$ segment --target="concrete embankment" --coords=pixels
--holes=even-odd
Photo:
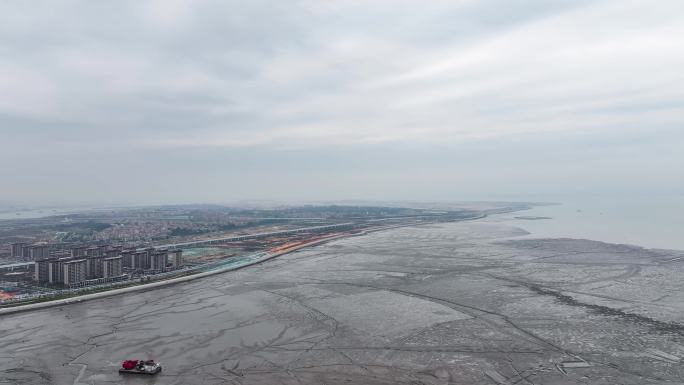
[[[200,273],[185,276],[151,283],[137,285],[119,289],[114,289],[106,291],[50,301],[35,303],[4,308],[0,308],[0,316],[14,313],[70,304],[132,292],[149,290],[160,287],[188,281],[226,272],[233,271],[265,262],[274,258],[299,250],[303,248],[317,245],[345,237],[351,236],[351,234],[345,234],[322,239],[296,246],[286,250],[271,254],[263,258],[242,265],[219,270]]]

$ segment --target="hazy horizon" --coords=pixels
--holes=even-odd
[[[99,3],[77,0],[40,3],[5,2],[0,13],[0,156],[1,204],[46,205],[221,203],[250,200],[299,201],[356,200],[541,200],[562,201],[562,197],[675,197],[684,194],[683,162],[684,48],[684,2],[617,0],[557,2],[547,0],[376,1],[325,2],[306,0],[284,2],[248,1],[168,1]]]

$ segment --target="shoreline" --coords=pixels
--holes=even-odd
[[[189,281],[213,275],[234,271],[265,262],[283,255],[336,240],[357,236],[362,236],[375,232],[404,227],[409,227],[426,225],[431,223],[424,223],[420,224],[404,224],[392,225],[374,229],[366,230],[353,234],[342,234],[296,246],[289,249],[271,254],[263,258],[242,265],[219,270],[193,274],[161,281],[131,286],[94,293],[79,295],[71,297],[8,307],[0,308],[0,316],[18,313],[83,302],[90,300],[103,298],[133,292],[151,290],[161,287]],[[476,217],[459,220],[454,222],[481,220],[490,216],[486,213]]]
[[[152,290],[156,288],[190,281],[201,278],[214,275],[238,270],[244,268],[262,263],[286,254],[294,252],[304,248],[315,246],[336,240],[353,236],[365,235],[366,232],[358,234],[337,235],[329,238],[321,239],[304,244],[296,246],[290,249],[271,254],[263,258],[238,266],[228,268],[221,270],[211,271],[188,275],[161,281],[143,284],[117,289],[108,290],[96,293],[88,294],[36,303],[22,305],[18,305],[13,307],[0,308],[0,316],[17,313],[83,302],[90,300],[104,298],[131,292]]]

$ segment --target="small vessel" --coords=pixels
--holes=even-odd
[[[123,360],[121,366],[119,369],[119,373],[144,374],[154,375],[161,372],[162,368],[161,364],[152,360]]]

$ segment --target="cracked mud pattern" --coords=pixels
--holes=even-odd
[[[392,230],[338,241],[285,256],[254,267],[170,287],[4,317],[0,318],[0,383],[15,384],[525,384],[682,384],[684,370],[684,258],[682,253],[571,239],[515,240],[520,230],[492,220]],[[121,359],[149,357],[163,362],[163,373],[150,377],[117,374]]]

